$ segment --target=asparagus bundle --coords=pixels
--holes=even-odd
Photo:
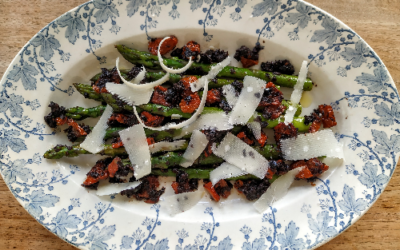
[[[71,146],[59,145],[45,152],[44,158],[51,159],[59,159],[63,157],[76,157],[83,154],[92,154],[78,145]],[[158,168],[165,169],[169,167],[176,166],[181,162],[183,153],[181,152],[169,152],[160,156],[156,156],[152,157],[152,168]],[[280,152],[276,145],[269,144],[262,147],[252,147],[257,151],[266,158],[271,159],[276,159],[280,157]],[[118,156],[126,156],[127,153],[124,147],[116,148],[112,148],[111,144],[104,145],[104,150],[99,153],[99,154],[113,157]],[[196,161],[194,165],[210,165],[222,163],[224,160],[214,155],[205,156],[203,153]],[[186,143],[185,146],[178,149],[179,150],[183,150],[187,147]]]
[[[285,87],[293,88],[297,81],[297,76],[280,74],[258,70],[228,66],[219,72],[216,78],[224,77],[238,79],[242,79],[246,76],[253,76],[259,78],[268,82],[271,81],[280,86]],[[144,65],[146,68],[159,70],[161,68],[158,57],[148,52],[135,50],[136,49],[129,48],[123,45],[115,45],[117,49],[126,60],[134,64]],[[189,69],[190,72],[201,73],[208,73],[215,64],[203,64],[194,62]],[[187,63],[187,61],[176,58],[164,58],[163,62],[167,67],[176,68],[183,68]],[[308,77],[304,84],[303,91],[310,91],[314,84]]]

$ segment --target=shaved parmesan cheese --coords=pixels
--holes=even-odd
[[[118,96],[122,100],[126,102],[130,105],[139,105],[146,104],[150,101],[152,94],[154,90],[153,88],[162,84],[169,80],[169,73],[157,80],[153,82],[145,84],[139,84],[145,77],[146,71],[144,66],[136,78],[131,82],[122,77],[119,68],[119,58],[116,59],[116,65],[117,71],[124,84],[106,83],[106,88],[109,92]]]
[[[149,145],[150,152],[152,153],[152,154],[157,152],[164,151],[174,151],[182,149],[186,146],[186,140],[180,140],[171,142],[165,141],[159,142]]]
[[[141,81],[144,80],[146,74],[146,70],[144,66],[142,66],[142,69],[137,76],[133,80],[133,82],[131,82],[127,80],[123,77],[122,76],[120,72],[119,65],[119,56],[116,60],[116,68],[119,75],[123,82],[128,85],[139,86],[138,83],[139,85]]]
[[[175,74],[179,74],[184,72],[188,69],[189,69],[192,64],[193,64],[192,57],[189,58],[189,62],[182,68],[178,69],[175,69],[169,68],[164,64],[163,59],[160,53],[160,49],[162,44],[165,40],[171,38],[169,37],[165,37],[160,43],[158,49],[157,54],[158,52],[158,57],[160,65],[167,73]]]
[[[258,106],[261,99],[263,95],[264,90],[266,86],[266,82],[258,78],[249,76],[245,76],[243,83],[243,88],[236,104],[233,108],[230,116],[229,121],[232,124],[246,124],[251,117]]]
[[[256,176],[261,179],[263,179],[268,171],[269,165],[268,161],[260,154],[254,149],[234,135],[230,133],[228,133],[217,148],[213,147],[213,153],[218,156],[222,158],[227,162],[237,167],[243,171],[247,172]]]
[[[291,95],[291,103],[294,104],[298,104],[300,101],[302,95],[303,89],[304,84],[306,80],[308,71],[308,63],[307,61],[303,61],[298,77],[297,83],[295,84],[294,89]],[[285,124],[291,123],[297,110],[297,108],[295,108],[291,104],[285,114]]]
[[[196,205],[201,199],[203,197],[204,191],[199,190],[194,192],[183,193],[172,195],[165,198],[164,199],[164,205],[167,209],[168,210],[170,215],[173,216],[180,213],[187,211]]]
[[[150,152],[145,133],[144,129],[142,125],[138,124],[128,128],[119,132],[120,137],[129,156],[130,161],[133,165],[135,178],[138,179],[151,173],[151,159]]]
[[[204,114],[201,115],[200,118],[188,126],[184,127],[181,132],[180,135],[175,137],[174,139],[178,139],[181,138],[186,135],[190,134],[194,130],[204,130],[213,129],[219,131],[229,130],[233,128],[233,127],[234,126],[229,123],[229,117],[226,113],[222,111],[223,112],[216,112]]]
[[[146,73],[146,69],[142,66],[142,71],[140,71],[136,78],[131,82],[128,81],[121,76],[119,68],[119,58],[117,58],[116,63],[116,65],[117,71],[120,77],[125,84],[136,90],[149,90],[166,82],[169,80],[169,73],[168,73],[161,78],[155,81],[148,83],[144,84],[140,84],[140,83],[145,77]]]
[[[180,119],[183,117],[181,115],[177,114],[172,114],[171,117],[171,119]]]
[[[202,98],[198,108],[196,111],[189,119],[178,124],[174,123],[169,123],[163,126],[159,127],[150,127],[145,125],[138,114],[137,110],[135,106],[133,108],[134,113],[138,120],[140,124],[144,127],[152,130],[159,131],[170,129],[178,129],[182,128],[191,124],[198,119],[202,112],[203,112],[207,97],[207,95],[202,95]],[[208,82],[207,82],[204,87],[204,93],[207,93],[208,89]]]
[[[209,141],[208,140],[204,134],[198,130],[193,130],[191,138],[189,144],[184,154],[183,155],[183,159],[181,163],[180,164],[181,166],[186,168],[192,165],[197,158],[199,157],[206,147]]]
[[[213,185],[214,185],[218,182],[223,179],[227,179],[229,178],[241,176],[249,173],[243,171],[237,167],[226,162],[224,162],[218,167],[210,173],[210,179]]]
[[[99,152],[103,150],[104,148],[104,139],[106,132],[106,130],[108,127],[107,123],[109,118],[111,117],[113,110],[108,104],[107,106],[101,117],[91,132],[87,135],[85,139],[80,145],[80,147],[94,154]]]
[[[109,82],[107,83],[106,84],[106,88],[111,94],[116,95],[122,100],[132,106],[134,105],[138,105],[147,104],[150,100],[153,92],[153,88],[145,89],[135,89],[130,86],[131,85],[125,84],[117,84]]]
[[[261,139],[261,124],[258,122],[251,122],[247,124],[247,125],[251,131],[252,131],[254,136],[257,140]]]
[[[128,189],[133,189],[140,185],[142,183],[138,181],[134,181],[136,182],[120,183],[105,183],[105,185],[101,185],[97,188],[97,192],[95,193],[99,196],[102,196],[115,194]]]
[[[222,88],[223,95],[224,95],[227,101],[230,106],[230,107],[234,107],[238,99],[238,96],[236,96],[236,92],[235,88],[231,85],[224,85]]]
[[[292,184],[295,178],[295,176],[305,167],[300,167],[302,168],[297,168],[289,171],[289,172],[282,176],[276,179],[267,190],[253,205],[259,213],[263,213],[268,207],[272,206],[274,202],[284,197],[287,193],[289,188]]]
[[[324,156],[344,159],[343,145],[337,141],[333,132],[329,129],[325,129],[314,133],[310,133],[298,135],[297,138],[292,138],[281,140],[281,149],[285,160],[298,160],[309,159],[317,157]]]
[[[207,75],[203,76],[196,81],[190,84],[192,92],[195,92],[202,88],[211,80],[215,78],[222,69],[230,64],[231,60],[231,59],[229,56],[221,62],[211,67],[211,68]],[[208,93],[206,92],[204,91],[204,93]]]

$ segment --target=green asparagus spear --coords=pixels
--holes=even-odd
[[[91,153],[81,148],[80,145],[68,146],[62,145],[58,145],[52,149],[51,149],[44,153],[44,158],[49,159],[59,159],[63,157],[76,157],[82,154],[91,154]],[[153,168],[166,168],[170,166],[174,166],[179,165],[182,159],[182,152],[169,152],[165,154],[157,157],[152,157],[152,164]],[[266,158],[270,159],[279,158],[279,151],[276,145],[266,145],[262,148],[258,147],[253,147]],[[115,149],[110,144],[106,144],[104,150],[98,153],[102,155],[113,156],[117,156],[128,155],[124,147],[122,147]],[[207,157],[203,154],[193,164],[205,165],[209,165],[221,163],[224,161],[215,155],[211,155]],[[185,143],[184,147],[179,148],[178,150],[183,150],[188,146]]]
[[[43,157],[47,159],[59,159],[63,157],[76,157],[82,154],[92,154],[92,153],[80,147],[80,145],[67,146],[65,145],[58,145],[53,148],[45,152]],[[127,155],[127,153],[124,147],[117,148],[113,148],[111,144],[105,144],[104,148],[101,152],[97,153],[101,155],[113,156],[111,157],[118,156]],[[176,148],[170,151],[185,150],[187,147],[188,142],[184,144],[184,145],[178,148]]]
[[[209,179],[210,177],[210,173],[215,169],[211,168],[207,168],[203,169],[199,168],[178,168],[178,170],[188,173],[188,178],[191,179]],[[172,169],[163,170],[159,169],[152,169],[152,170],[151,174],[159,176],[170,176],[175,177],[176,175],[173,171]],[[259,179],[255,176],[250,174],[246,174],[238,177],[236,177],[225,179],[234,181],[236,180],[240,180]]]
[[[75,120],[82,120],[89,117],[95,118],[101,116],[104,111],[106,107],[105,105],[100,105],[95,107],[89,108],[85,108],[77,106],[77,107],[68,108],[66,111],[66,116]]]
[[[138,106],[138,112],[145,111],[155,114],[164,116],[169,117],[173,114],[177,114],[183,116],[181,117],[186,119],[191,118],[192,114],[182,112],[180,108],[173,108],[157,104],[153,104],[149,103],[150,104],[146,104]],[[105,102],[113,108],[115,112],[121,112],[124,110],[129,112],[133,112],[133,107],[126,104],[121,107],[118,102],[118,101],[112,94],[108,93],[102,93],[103,98]],[[215,112],[221,112],[223,110],[215,107],[205,107],[202,113],[203,114]],[[296,116],[300,115],[302,111],[302,107],[300,104],[296,104],[293,106],[297,109],[295,115]],[[292,103],[289,101],[283,100],[281,104],[288,108]]]
[[[297,76],[278,74],[257,70],[228,66],[221,70],[217,76],[218,77],[226,77],[238,79],[242,79],[246,76],[252,76],[257,77],[266,81],[273,81],[277,85],[284,87],[288,87],[293,88],[297,81]],[[124,58],[134,64],[143,64],[146,68],[155,69],[161,69],[157,56],[153,55],[148,52],[140,51],[133,49],[127,47],[123,45],[116,45],[117,50],[121,53]],[[187,63],[187,61],[175,58],[164,58],[163,62],[166,66],[174,68],[180,68],[184,67]],[[194,62],[189,69],[192,71],[201,71],[205,73],[209,72],[211,68],[214,64],[203,64]],[[307,91],[311,90],[313,86],[313,82],[307,77],[303,90]]]
[[[146,137],[152,137],[157,142],[164,140],[167,138],[173,138],[181,134],[181,129],[171,130],[158,131],[152,130],[145,128],[145,131]],[[112,127],[114,128],[109,128],[106,130],[106,134],[104,138],[104,140],[110,139],[112,138],[119,137],[119,132],[127,128],[125,127]],[[74,142],[82,142],[86,137],[87,136],[81,136]],[[190,138],[190,135],[183,137],[185,139]],[[93,128],[94,127],[89,128],[92,130]]]

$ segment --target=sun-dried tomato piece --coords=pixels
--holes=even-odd
[[[204,151],[204,155],[205,157],[209,157],[213,152],[212,151],[212,143],[210,142],[207,146],[205,150]]]
[[[291,165],[291,169],[300,168],[300,167],[304,167],[296,176],[297,179],[307,179],[313,177],[313,176],[308,167],[306,162],[302,160],[303,161],[298,161],[294,163]]]
[[[262,98],[260,102],[259,107],[273,106],[277,106],[281,105],[283,98],[283,93],[278,89],[276,87],[272,82],[268,82],[264,91]]]
[[[173,181],[173,183],[171,185],[175,193],[175,194],[179,194],[179,188],[178,190],[179,184],[180,183]]]
[[[129,114],[113,113],[109,119],[107,123],[110,127],[127,126],[132,126],[138,123],[136,116],[133,114]]]
[[[283,113],[286,109],[287,108],[283,105],[278,105],[280,106],[266,106],[263,110],[262,115],[265,119],[269,119],[273,120],[279,118]]]
[[[257,45],[251,50],[245,46],[241,46],[240,48],[236,50],[234,57],[237,61],[241,61],[243,65],[244,68],[247,68],[252,66],[258,64],[259,55],[259,51],[265,48],[259,45]]]
[[[167,90],[168,90],[167,88],[160,86],[156,86],[154,89],[154,91],[151,99],[151,103],[156,104],[162,105],[170,107],[171,105],[170,103],[166,101]]]
[[[148,126],[153,127],[157,127],[161,125],[164,119],[164,117],[163,116],[153,115],[150,113],[146,111],[143,111],[140,115],[140,117],[147,127]]]
[[[302,160],[293,163],[290,168],[293,169],[301,167],[305,167],[300,172],[300,173],[296,175],[296,179],[306,179],[310,181],[312,181],[317,177],[318,177],[323,173],[329,169],[329,166],[328,166],[320,161],[316,158],[312,158],[307,161]]]
[[[217,89],[212,89],[208,91],[207,94],[206,104],[210,105],[211,104],[218,103],[216,102],[221,102],[221,92]]]
[[[248,68],[258,64],[258,60],[254,60],[242,57],[241,58],[240,60],[244,68]]]
[[[155,142],[154,138],[150,137],[146,139],[149,146],[150,145],[151,145],[155,143]]]
[[[159,190],[156,189],[160,186],[160,184],[157,176],[152,175],[148,175],[148,176],[142,178],[141,181],[142,182],[139,186],[134,189],[125,190],[121,192],[121,195],[125,195],[129,198],[133,197],[137,199],[138,200],[144,200],[144,202],[153,204],[158,202],[160,197],[165,191],[165,187],[163,187]]]
[[[200,44],[194,41],[189,41],[182,49],[182,54],[184,58],[189,59],[191,56],[193,61],[194,60],[200,52]]]
[[[77,122],[72,119],[68,119],[67,124],[73,128],[80,136],[84,136],[88,134],[87,133]]]
[[[337,125],[332,107],[329,105],[319,105],[318,109],[315,109],[313,113],[309,116],[305,116],[305,121],[303,122],[307,125],[311,123],[312,123],[308,131],[312,133],[317,131],[320,129],[321,123],[324,127],[325,128],[329,128]]]
[[[312,126],[310,126],[308,131],[311,133],[315,133],[315,132],[319,131],[319,130],[321,126],[321,122],[317,121],[313,121],[311,125]]]
[[[66,111],[65,107],[58,105],[58,104],[51,101],[49,105],[47,106],[51,108],[51,112],[45,116],[44,117],[45,122],[52,128],[56,128],[58,126],[58,122],[64,121],[66,118],[65,113],[66,115]]]
[[[115,149],[119,148],[124,146],[124,145],[120,137],[116,137],[118,138],[114,138],[112,142],[112,148]]]
[[[67,117],[61,118],[62,117],[58,117],[55,119],[56,121],[57,126],[60,126],[65,124],[65,122],[66,124],[68,119]]]
[[[163,55],[169,52],[175,48],[178,42],[178,38],[172,35],[167,39],[164,41],[160,49],[160,54]],[[148,44],[148,49],[151,54],[156,55],[157,55],[158,49],[160,42],[165,38],[154,38],[150,40]]]
[[[119,157],[115,157],[112,162],[108,165],[107,170],[109,174],[109,177],[113,178],[117,172],[119,168],[119,164],[122,163],[120,158]]]
[[[85,134],[81,134],[81,130],[85,131],[88,135],[91,131],[90,127],[82,123],[77,125],[82,129],[79,130],[75,129],[76,125],[75,127],[71,126],[64,130],[65,133],[67,133],[67,137],[69,141],[74,142],[79,138],[83,136],[85,136]]]
[[[197,81],[197,77],[193,76],[187,76],[180,79],[182,80],[178,81],[183,84],[184,88],[183,94],[183,98],[195,93],[191,91],[191,89],[190,84],[196,81]]]
[[[231,190],[233,186],[230,182],[222,179],[217,183],[213,187],[217,194],[221,197],[226,198],[224,199],[228,198],[231,193]]]
[[[266,175],[265,174],[265,178],[269,179],[270,180],[273,178],[275,173],[273,169],[269,168]]]
[[[297,136],[297,130],[292,123],[290,123],[287,125],[284,123],[279,123],[278,125],[274,127],[274,136],[277,143],[278,147],[280,147],[280,140],[284,139],[293,138],[293,137],[296,138]]]
[[[110,163],[112,158],[108,158],[97,161],[96,163],[86,175],[88,176],[82,185],[82,186],[90,188],[97,189],[97,183],[101,180],[107,179],[109,176],[107,169],[108,164]]]
[[[246,132],[241,132],[237,134],[237,137],[243,141],[247,144],[249,145],[253,145],[254,143],[254,141],[248,138],[246,134],[244,133]]]
[[[194,93],[190,95],[181,100],[180,104],[179,105],[183,113],[192,113],[200,106],[201,100],[198,94],[196,93]]]
[[[268,137],[267,136],[264,132],[261,131],[261,138],[256,141],[260,144],[261,147],[264,147],[266,143]]]
[[[319,105],[318,110],[321,115],[322,125],[323,123],[324,128],[329,128],[337,125],[337,122],[336,122],[334,113],[332,107],[329,105]]]
[[[220,197],[212,185],[212,182],[207,182],[207,183],[203,185],[206,190],[210,195],[212,200],[216,201],[217,203],[220,199]]]
[[[316,177],[320,176],[323,173],[329,169],[329,166],[323,163],[318,159],[316,158],[312,158],[307,161],[307,164],[309,169],[315,178]]]

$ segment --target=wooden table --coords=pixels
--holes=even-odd
[[[368,42],[382,59],[390,71],[399,90],[400,80],[400,0],[308,0],[313,4],[329,12],[347,24]],[[345,232],[319,249],[323,250],[334,249],[400,249],[400,170],[397,169],[387,188],[372,208],[356,223]],[[85,2],[87,0],[0,0],[0,76],[2,76],[12,59],[31,37],[49,22],[74,7]],[[22,208],[5,185],[4,181],[0,177],[0,249],[34,249],[71,250],[75,248],[61,240],[41,226]]]

